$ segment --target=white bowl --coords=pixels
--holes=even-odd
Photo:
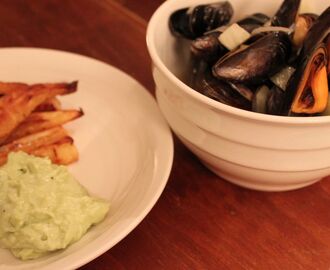
[[[253,189],[268,191],[277,191],[297,189],[311,184],[330,174],[330,116],[308,118],[272,116],[241,110],[215,101],[193,90],[180,80],[184,75],[187,69],[189,54],[188,50],[182,49],[183,44],[176,40],[171,34],[168,27],[168,18],[173,11],[188,6],[210,2],[210,0],[168,0],[156,11],[149,23],[147,33],[147,45],[153,64],[153,74],[156,85],[156,94],[158,103],[163,113],[174,132],[191,151],[196,154],[205,165],[218,175],[238,185]],[[281,4],[281,0],[264,1],[260,0],[230,0],[234,8],[235,15],[233,20],[255,12],[263,12],[269,15],[273,14]],[[314,5],[315,11],[319,13],[327,7],[329,1],[323,0],[315,1],[309,5]]]

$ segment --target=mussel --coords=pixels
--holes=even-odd
[[[297,16],[301,0],[284,0],[282,4],[276,13],[273,17],[271,21],[271,25],[273,26],[290,27],[295,23]]]
[[[221,44],[218,38],[222,32],[220,31],[214,31],[194,40],[191,44],[191,45],[190,49],[193,57],[203,60],[211,64],[215,63],[218,59],[229,51],[226,47]]]
[[[284,103],[285,101],[285,92],[281,89],[275,85],[273,85],[270,90],[270,92],[269,96],[267,100],[267,113],[273,115],[282,115]]]
[[[213,65],[218,59],[229,51],[224,45],[220,42],[219,37],[226,28],[225,27],[221,27],[206,33],[202,36],[194,40],[191,45],[191,50],[193,57],[201,59]],[[255,13],[238,21],[237,24],[250,33],[255,29],[266,23],[270,19],[267,15],[260,13]]]
[[[254,14],[232,24],[228,25],[233,13],[232,6],[227,2],[219,2],[215,4],[203,5],[182,9],[173,13],[169,20],[170,29],[175,36],[189,39],[191,56],[190,61],[192,69],[188,72],[192,88],[206,96],[228,105],[247,110],[274,115],[304,116],[317,115],[330,115],[330,6],[319,16],[310,13],[298,14],[301,0],[284,0],[273,17],[269,17],[261,13]]]
[[[315,22],[308,32],[304,41],[303,46],[298,59],[297,69],[291,78],[287,89],[286,104],[285,109],[290,111],[295,114],[306,114],[310,115],[314,114],[321,113],[325,110],[328,102],[328,96],[329,88],[328,79],[330,72],[329,56],[330,50],[330,7],[325,10]]]
[[[295,30],[293,36],[293,43],[296,47],[300,47],[302,45],[305,38],[309,30],[314,23],[315,21],[318,17],[316,14],[308,13],[304,13],[306,14],[300,14],[297,19],[296,22]]]
[[[213,75],[218,79],[247,84],[259,84],[266,80],[270,76],[274,74],[282,68],[286,63],[287,59],[290,54],[290,50],[291,46],[289,38],[287,34],[282,32],[271,32],[258,40],[246,48],[241,50],[238,50],[229,55],[226,55],[217,62],[213,67]]]
[[[174,12],[170,17],[169,22],[169,26],[171,31],[175,36],[182,37],[189,39],[194,39],[202,35],[206,32],[226,24],[229,22],[233,14],[233,8],[231,4],[226,1],[215,3],[204,5],[200,5],[193,7],[181,9]]]
[[[263,13],[255,13],[246,17],[245,17],[237,22],[238,24],[242,26],[246,26],[248,28],[249,25],[256,25],[260,26],[265,24],[266,22],[270,20],[269,16]],[[246,29],[247,31],[252,32],[247,29]]]
[[[207,69],[201,74],[197,75],[200,81],[196,81],[195,89],[202,94],[208,97],[225,104],[239,108],[247,110],[251,110],[251,102],[248,98],[225,82],[217,80],[212,74],[211,69]]]

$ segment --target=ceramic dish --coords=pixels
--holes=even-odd
[[[79,81],[78,92],[62,98],[63,106],[71,108],[83,108],[86,115],[74,123],[67,125],[68,130],[72,134],[80,154],[80,161],[68,167],[81,184],[85,186],[90,193],[108,200],[111,204],[110,212],[104,221],[91,229],[82,239],[65,250],[37,260],[22,262],[15,258],[6,250],[0,248],[0,269],[8,270],[29,269],[74,269],[90,261],[106,251],[116,244],[138,225],[151,209],[156,202],[164,188],[170,172],[173,156],[173,144],[170,131],[153,98],[140,84],[130,77],[117,69],[99,61],[82,56],[64,52],[41,49],[8,48],[0,50],[0,81],[40,82]]]
[[[256,113],[235,108],[213,100],[197,92],[184,83],[190,55],[186,42],[176,38],[169,31],[168,22],[170,15],[180,8],[213,2],[208,0],[168,0],[156,11],[149,23],[147,34],[147,42],[153,65],[153,73],[156,85],[156,93],[158,102],[161,109],[172,129],[188,148],[197,155],[204,164],[218,175],[238,185],[249,188],[266,191],[277,191],[297,189],[312,184],[330,174],[330,116],[312,117],[290,117],[276,116]],[[281,4],[281,0],[266,1],[258,0],[229,0],[233,6],[235,15],[233,21],[256,12],[262,12],[272,16]],[[329,1],[321,0],[305,1],[315,12],[320,13],[329,5]]]

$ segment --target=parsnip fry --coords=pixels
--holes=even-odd
[[[53,111],[61,110],[61,103],[59,99],[55,97],[54,97],[47,100],[35,108],[34,112],[38,112]]]
[[[37,149],[30,151],[30,154],[41,157],[47,157],[54,163],[63,165],[67,165],[72,163],[78,160],[79,156],[78,157],[78,152],[74,144],[73,143],[73,139],[70,137],[65,137],[65,138],[53,144],[45,146],[43,146]]]
[[[56,96],[57,95],[63,95],[71,93],[76,91],[77,87],[77,81],[72,83],[44,84],[37,84],[29,86],[26,90],[16,90],[0,98],[0,123],[2,123],[0,126],[0,143],[3,143],[12,131],[38,106],[47,100]]]
[[[13,91],[17,91],[26,90],[28,89],[29,85],[24,83],[8,82],[0,82],[0,95],[6,95],[12,93]]]
[[[57,126],[62,125],[70,121],[77,119],[83,115],[83,110],[61,110],[63,111],[43,112],[34,112],[29,115],[9,136],[4,143],[8,143],[12,141],[31,134],[44,130]]]
[[[12,152],[19,151],[23,151],[28,153],[38,148],[48,145],[53,144],[59,141],[68,136],[66,131],[63,127],[59,126],[47,130],[32,134],[11,142],[11,143],[4,145],[0,147],[0,165],[5,164],[9,152],[14,151]]]
[[[47,89],[54,89],[56,88],[61,89],[65,88],[70,90],[67,94],[74,92],[77,88],[77,81],[74,81],[70,83],[53,83],[35,84],[29,85],[24,83],[12,82],[1,82],[0,80],[0,95],[7,95],[17,91],[21,91],[23,90],[25,91],[32,87],[32,88],[37,87],[39,87]]]

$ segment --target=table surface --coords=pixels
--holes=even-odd
[[[140,225],[123,240],[109,251],[81,268],[81,270],[132,269],[311,269],[330,269],[330,182],[326,179],[309,187],[297,191],[278,193],[266,193],[247,190],[231,184],[217,177],[209,171],[175,138],[175,155],[172,172],[165,190],[156,205]],[[154,93],[154,84],[151,73],[150,61],[145,42],[147,22],[154,11],[163,1],[159,0],[68,0],[64,1],[52,0],[2,0],[0,7],[0,20],[1,24],[0,47],[14,46],[41,47],[57,49],[83,54],[106,62],[126,72],[143,84],[150,92]]]

